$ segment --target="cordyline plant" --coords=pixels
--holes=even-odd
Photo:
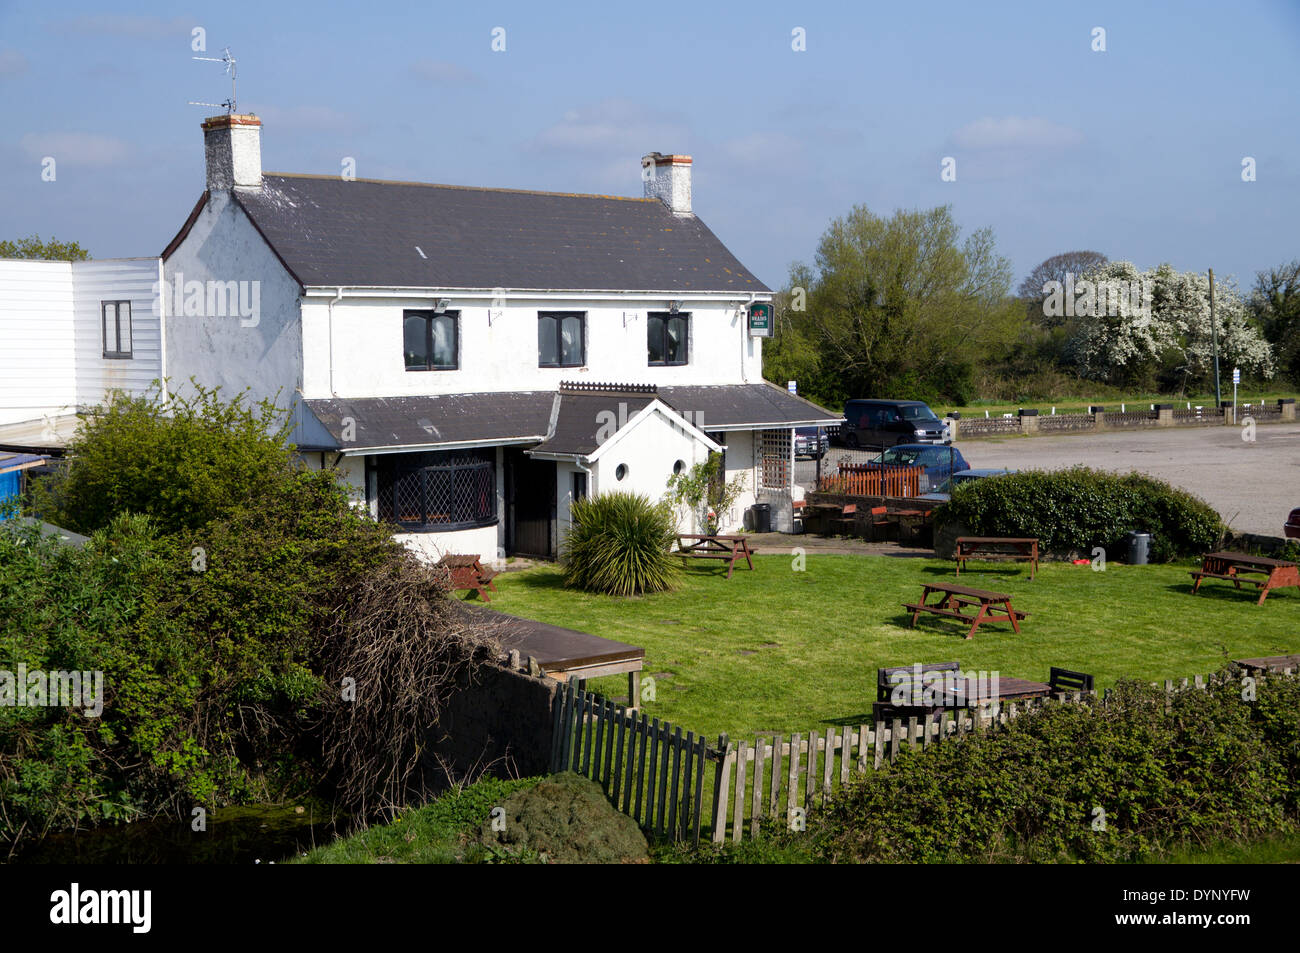
[[[566,585],[584,590],[622,596],[639,595],[667,590],[673,587],[677,570],[670,552],[675,539],[675,519],[664,503],[655,504],[643,495],[613,492],[573,502],[571,509],[571,524],[563,551]]]

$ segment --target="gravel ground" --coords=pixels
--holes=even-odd
[[[1254,443],[1244,441],[1239,427],[1220,427],[1151,430],[1037,437],[1014,437],[959,441],[958,445],[970,465],[977,468],[1054,469],[1080,464],[1119,472],[1140,471],[1190,491],[1213,505],[1235,531],[1280,536],[1289,510],[1300,506],[1300,422],[1257,425]],[[796,478],[805,488],[812,485],[815,463],[801,460],[796,464]],[[849,451],[833,447],[823,462],[823,473]],[[867,454],[851,453],[853,457],[867,458]]]

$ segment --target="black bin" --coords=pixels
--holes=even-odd
[[[1151,534],[1143,532],[1128,532],[1126,536],[1126,562],[1131,565],[1147,565],[1149,561],[1149,552],[1151,540]]]
[[[754,503],[750,509],[752,526],[755,533],[767,533],[771,532],[771,506],[767,503]]]

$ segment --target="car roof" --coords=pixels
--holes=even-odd
[[[927,406],[924,401],[913,400],[873,399],[848,399],[845,404],[880,404],[893,406],[914,405],[923,405]]]

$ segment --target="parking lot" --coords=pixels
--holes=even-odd
[[[960,441],[958,445],[972,468],[1055,469],[1078,465],[1120,472],[1142,472],[1184,488],[1212,504],[1235,531],[1280,536],[1289,510],[1300,506],[1300,423],[1258,425],[1254,442],[1244,442],[1240,428],[1226,427],[1148,430],[1040,437],[1011,437]],[[838,460],[846,456],[855,462],[867,460],[872,455],[833,446],[823,462],[823,473],[831,472]],[[796,480],[807,489],[814,483],[815,461],[801,460],[796,463]]]

